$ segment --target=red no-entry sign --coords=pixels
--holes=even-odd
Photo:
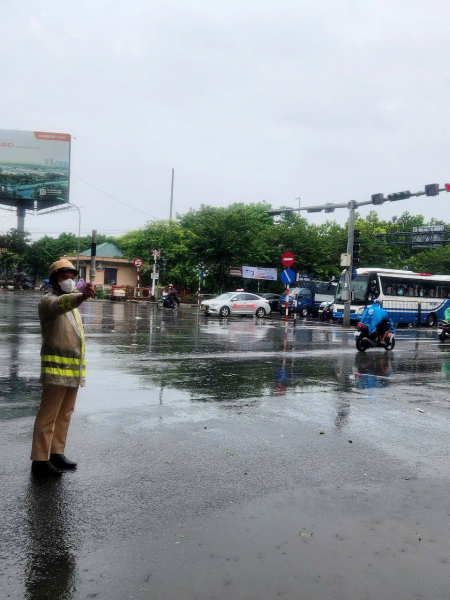
[[[136,268],[140,268],[142,266],[143,262],[144,261],[140,258],[135,258],[133,262],[133,263]]]
[[[292,266],[295,260],[294,254],[289,251],[287,251],[282,254],[281,258],[281,262],[283,266],[288,267]]]

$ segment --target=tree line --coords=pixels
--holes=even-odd
[[[347,249],[347,225],[340,225],[333,219],[317,226],[295,213],[283,215],[277,220],[267,214],[271,206],[264,202],[251,204],[234,203],[223,209],[204,205],[197,210],[191,210],[171,221],[146,222],[142,227],[118,237],[99,235],[97,243],[114,242],[128,259],[140,256],[144,262],[141,272],[142,285],[151,284],[150,273],[153,268],[152,249],[163,250],[166,264],[160,278],[162,284],[170,282],[179,288],[197,289],[199,271],[203,271],[202,289],[211,293],[243,286],[249,291],[257,289],[257,280],[242,281],[228,275],[229,267],[247,265],[257,267],[270,267],[281,268],[280,255],[288,249],[296,256],[295,269],[316,279],[327,280],[340,275],[340,255]],[[385,245],[376,234],[392,234],[391,241],[405,241],[399,234],[412,231],[413,227],[449,224],[435,219],[425,222],[424,217],[407,212],[388,221],[380,220],[376,211],[372,210],[365,218],[356,215],[355,226],[360,232],[359,262],[361,266],[402,269],[443,274],[450,273],[450,246],[428,249],[417,249],[405,244],[392,246]],[[13,271],[26,272],[38,281],[46,276],[49,265],[63,255],[77,255],[78,236],[70,233],[62,233],[56,238],[47,236],[32,242],[28,233],[20,234],[14,229],[0,236],[0,280]],[[261,282],[264,291],[281,291],[283,286],[278,282]],[[80,241],[81,251],[91,247],[91,236],[84,236]]]

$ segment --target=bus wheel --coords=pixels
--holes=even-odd
[[[437,317],[435,313],[430,313],[427,318],[427,325],[430,327],[435,327],[437,323]]]

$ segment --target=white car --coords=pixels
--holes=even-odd
[[[201,311],[208,315],[218,315],[224,317],[235,314],[251,314],[261,318],[270,313],[271,311],[269,300],[251,293],[241,292],[228,292],[214,298],[200,302]]]

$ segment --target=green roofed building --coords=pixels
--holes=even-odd
[[[136,277],[137,273],[132,260],[126,259],[120,249],[114,243],[106,242],[97,246],[96,255],[96,268],[95,285],[124,285],[136,285]],[[80,277],[89,280],[89,276],[91,249],[80,251],[79,261],[80,269]],[[77,255],[60,257],[68,259],[76,265],[77,259]]]

